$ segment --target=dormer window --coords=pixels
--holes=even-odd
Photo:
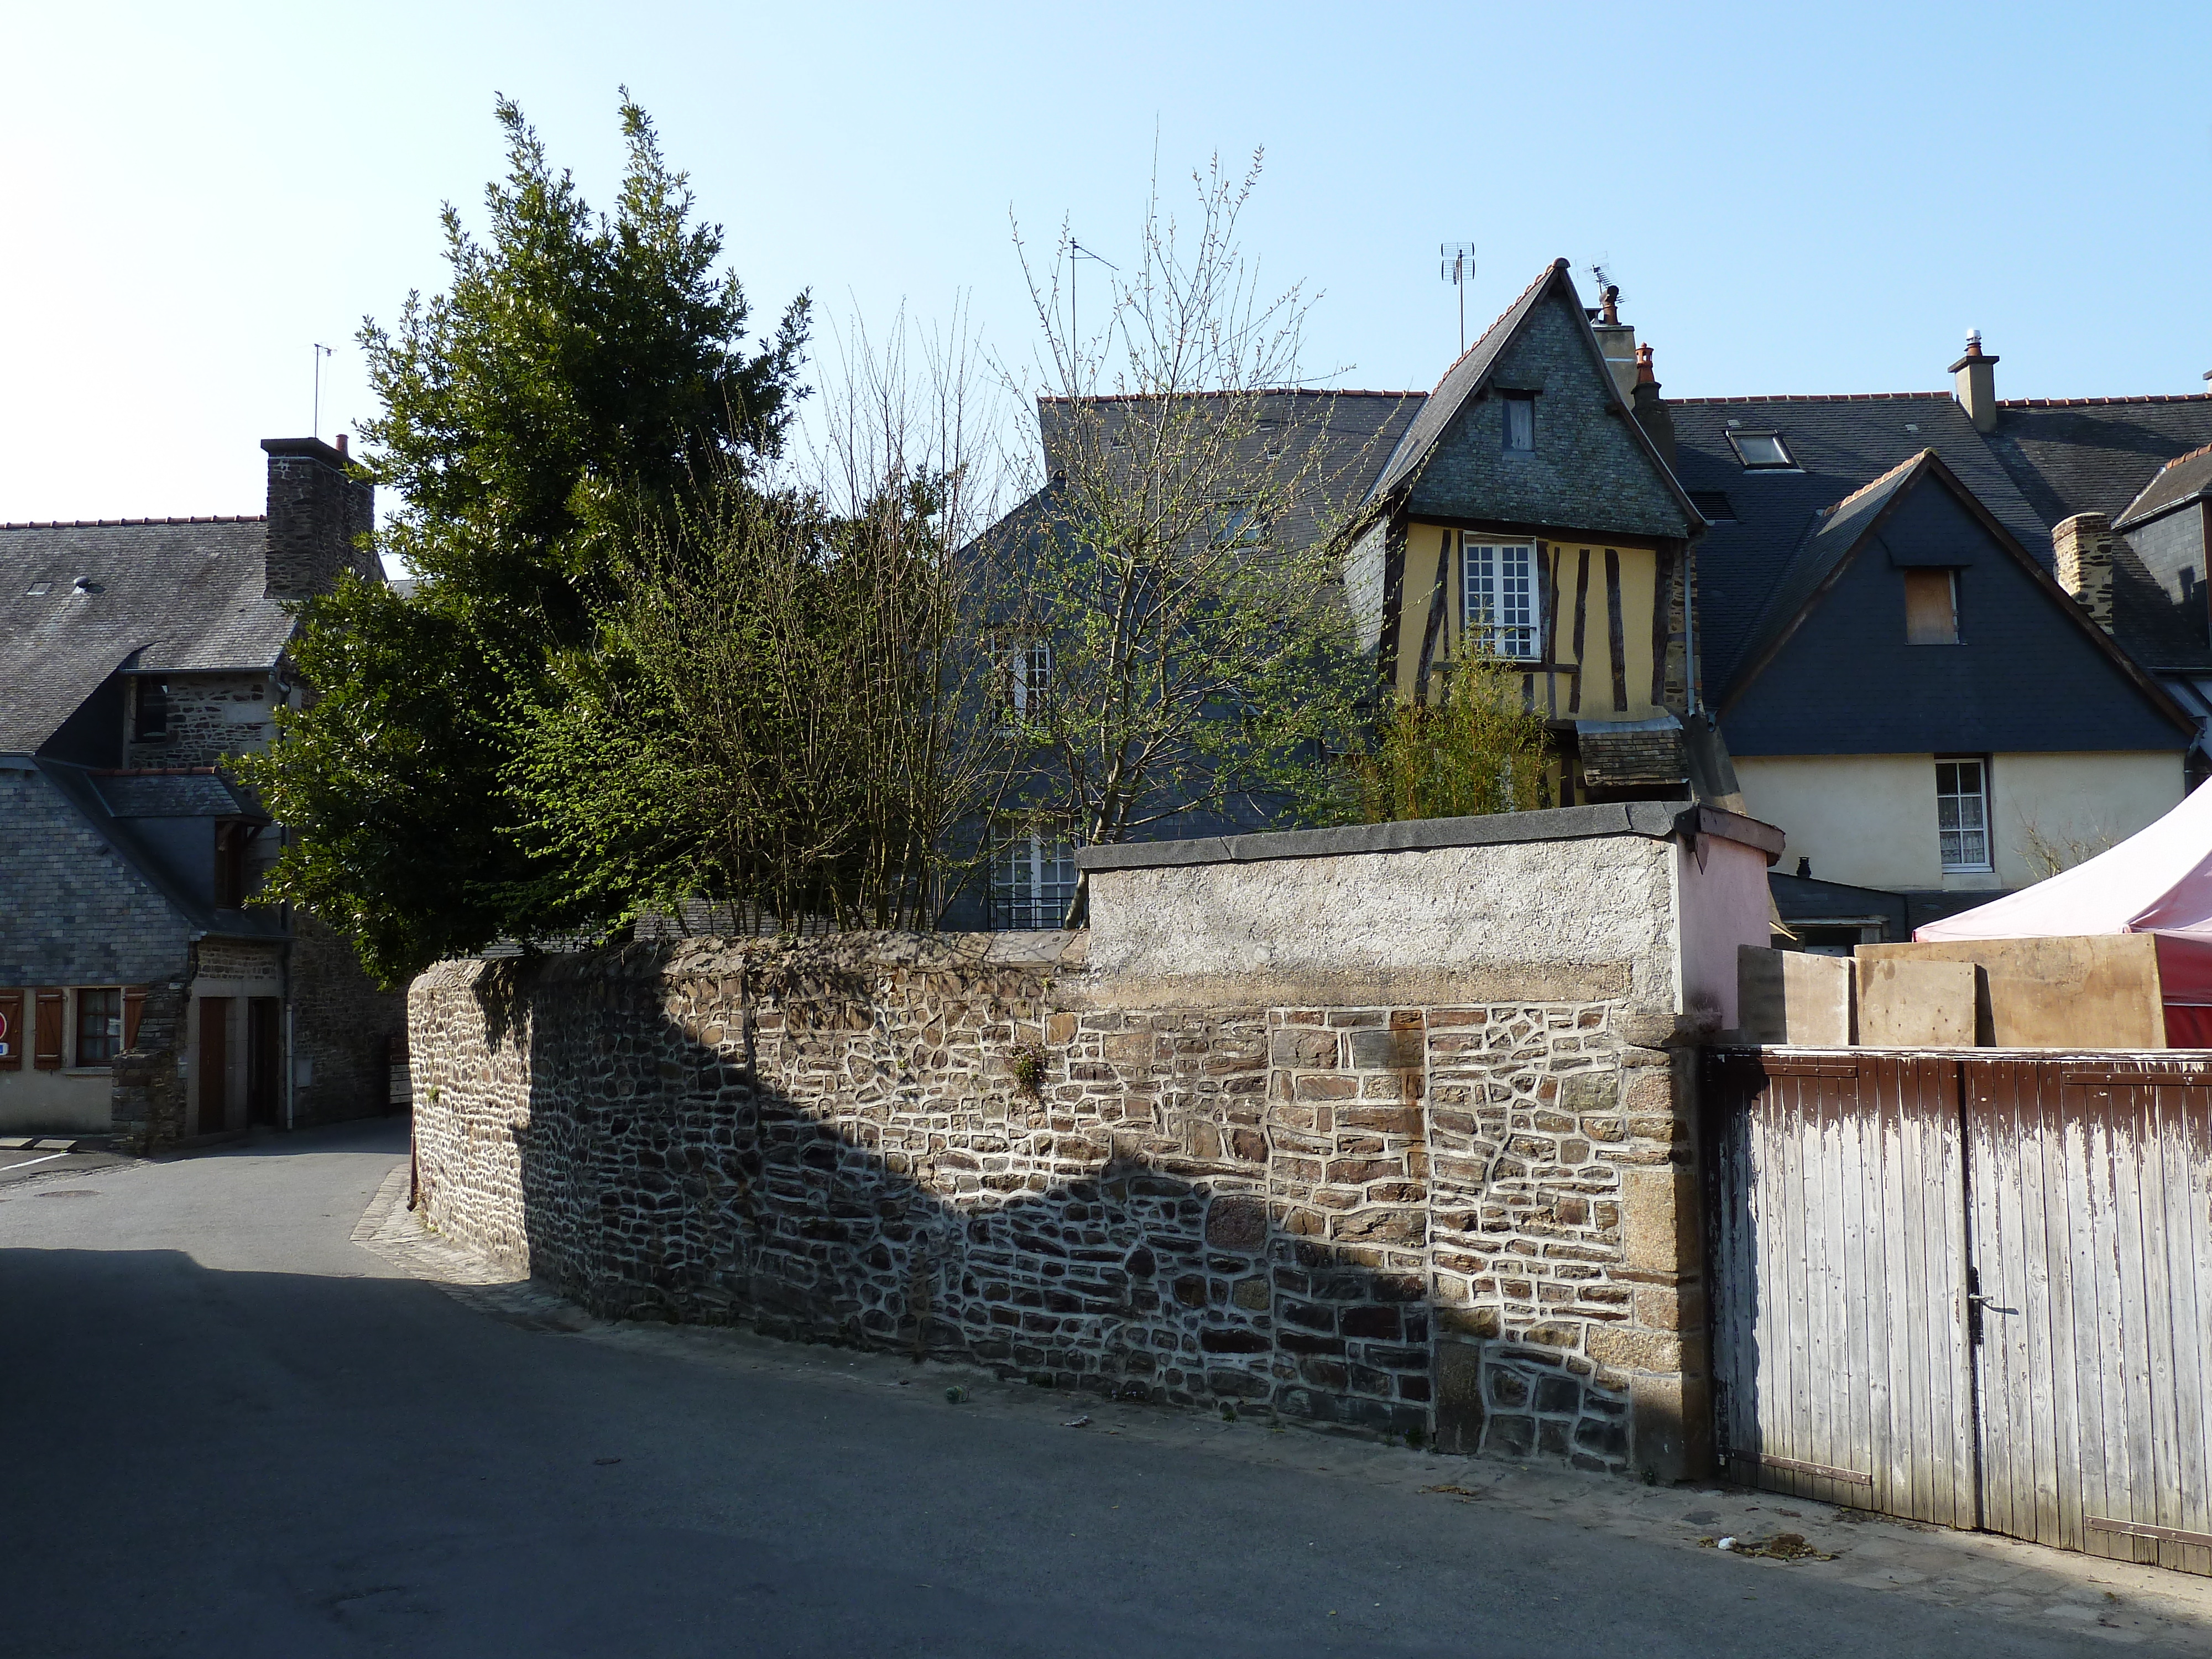
[[[1508,392],[1502,395],[1504,448],[1508,452],[1532,453],[1534,447],[1534,398],[1532,394]]]
[[[1740,461],[1746,470],[1798,470],[1798,465],[1778,433],[1732,430],[1728,434],[1737,453]]]
[[[133,737],[137,742],[157,742],[166,740],[168,734],[169,699],[166,683],[141,678],[136,681],[137,696]]]

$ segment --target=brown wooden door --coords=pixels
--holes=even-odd
[[[58,1070],[64,1065],[64,1032],[66,992],[58,988],[41,988],[35,991],[34,1068],[45,1070]]]
[[[1705,1091],[1717,1431],[1725,1468],[1737,1479],[1802,1497],[1966,1528],[1977,1524],[1971,1366],[1966,1342],[1964,1162],[1959,1147],[1959,1062],[1948,1057],[1863,1051],[1717,1052],[1707,1060]]]
[[[228,1068],[228,1030],[231,998],[201,998],[199,1001],[198,1133],[220,1133],[226,1126]]]
[[[1966,1115],[1985,1527],[2026,1540],[2200,1573],[2212,1572],[2212,1078],[2176,1066],[2077,1060],[1968,1061]]]

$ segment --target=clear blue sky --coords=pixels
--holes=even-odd
[[[654,115],[765,321],[803,286],[831,313],[942,315],[959,291],[1000,350],[1025,351],[1031,327],[1007,231],[1010,208],[1046,243],[1062,218],[1109,258],[1132,246],[1157,143],[1165,174],[1265,145],[1267,173],[1245,230],[1271,277],[1318,290],[1309,357],[1358,386],[1429,386],[1456,350],[1455,301],[1437,274],[1438,241],[1466,238],[1480,249],[1470,331],[1490,320],[1553,256],[1608,264],[1670,395],[1934,389],[1971,325],[1984,330],[2005,397],[2201,392],[2212,357],[2207,176],[2212,176],[2212,6],[1436,5],[554,5],[240,6],[15,6],[0,29],[0,520],[260,511],[263,436],[304,434],[311,422],[311,342],[331,342],[320,428],[349,430],[370,408],[353,337],[364,313],[392,319],[409,288],[441,285],[439,204],[475,210],[501,160],[492,95],[514,94],[595,201],[607,202],[621,159],[615,88],[625,81]]]

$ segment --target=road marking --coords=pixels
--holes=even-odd
[[[67,1152],[62,1152],[29,1159],[15,1164],[0,1166],[0,1172],[27,1167],[58,1158],[71,1155]]]

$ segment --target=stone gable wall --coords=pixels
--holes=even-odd
[[[1245,936],[1272,968],[1164,974],[1169,948],[1117,948],[1110,922],[1168,884],[1230,906],[1237,878],[1296,881],[1283,866],[1097,873],[1096,935],[849,935],[807,944],[705,939],[535,963],[443,963],[411,989],[410,1046],[422,1199],[432,1225],[556,1282],[606,1314],[745,1322],[766,1332],[975,1361],[1058,1385],[1299,1419],[1666,1479],[1701,1472],[1706,1452],[1702,1294],[1690,1133],[1688,1025],[1662,998],[1673,844],[1623,837],[1568,849],[1587,897],[1644,894],[1641,913],[1607,919],[1556,908],[1549,933],[1522,941],[1526,966],[1478,962],[1480,928],[1429,951],[1431,970],[1379,963],[1334,978],[1318,970],[1345,943],[1327,936],[1301,961],[1283,910]],[[1456,889],[1464,922],[1482,860],[1452,848],[1386,864],[1381,885],[1417,907]],[[1462,987],[1475,995],[1361,1000],[1346,986]],[[1309,884],[1349,882],[1349,863],[1298,860]],[[1523,849],[1486,863],[1527,874]]]
[[[259,753],[274,737],[271,675],[266,672],[198,673],[179,671],[158,677],[168,691],[166,736],[159,739],[125,742],[124,765],[132,768],[211,767],[228,756]],[[148,676],[132,679],[132,697],[143,696]],[[136,730],[134,705],[129,730]]]

